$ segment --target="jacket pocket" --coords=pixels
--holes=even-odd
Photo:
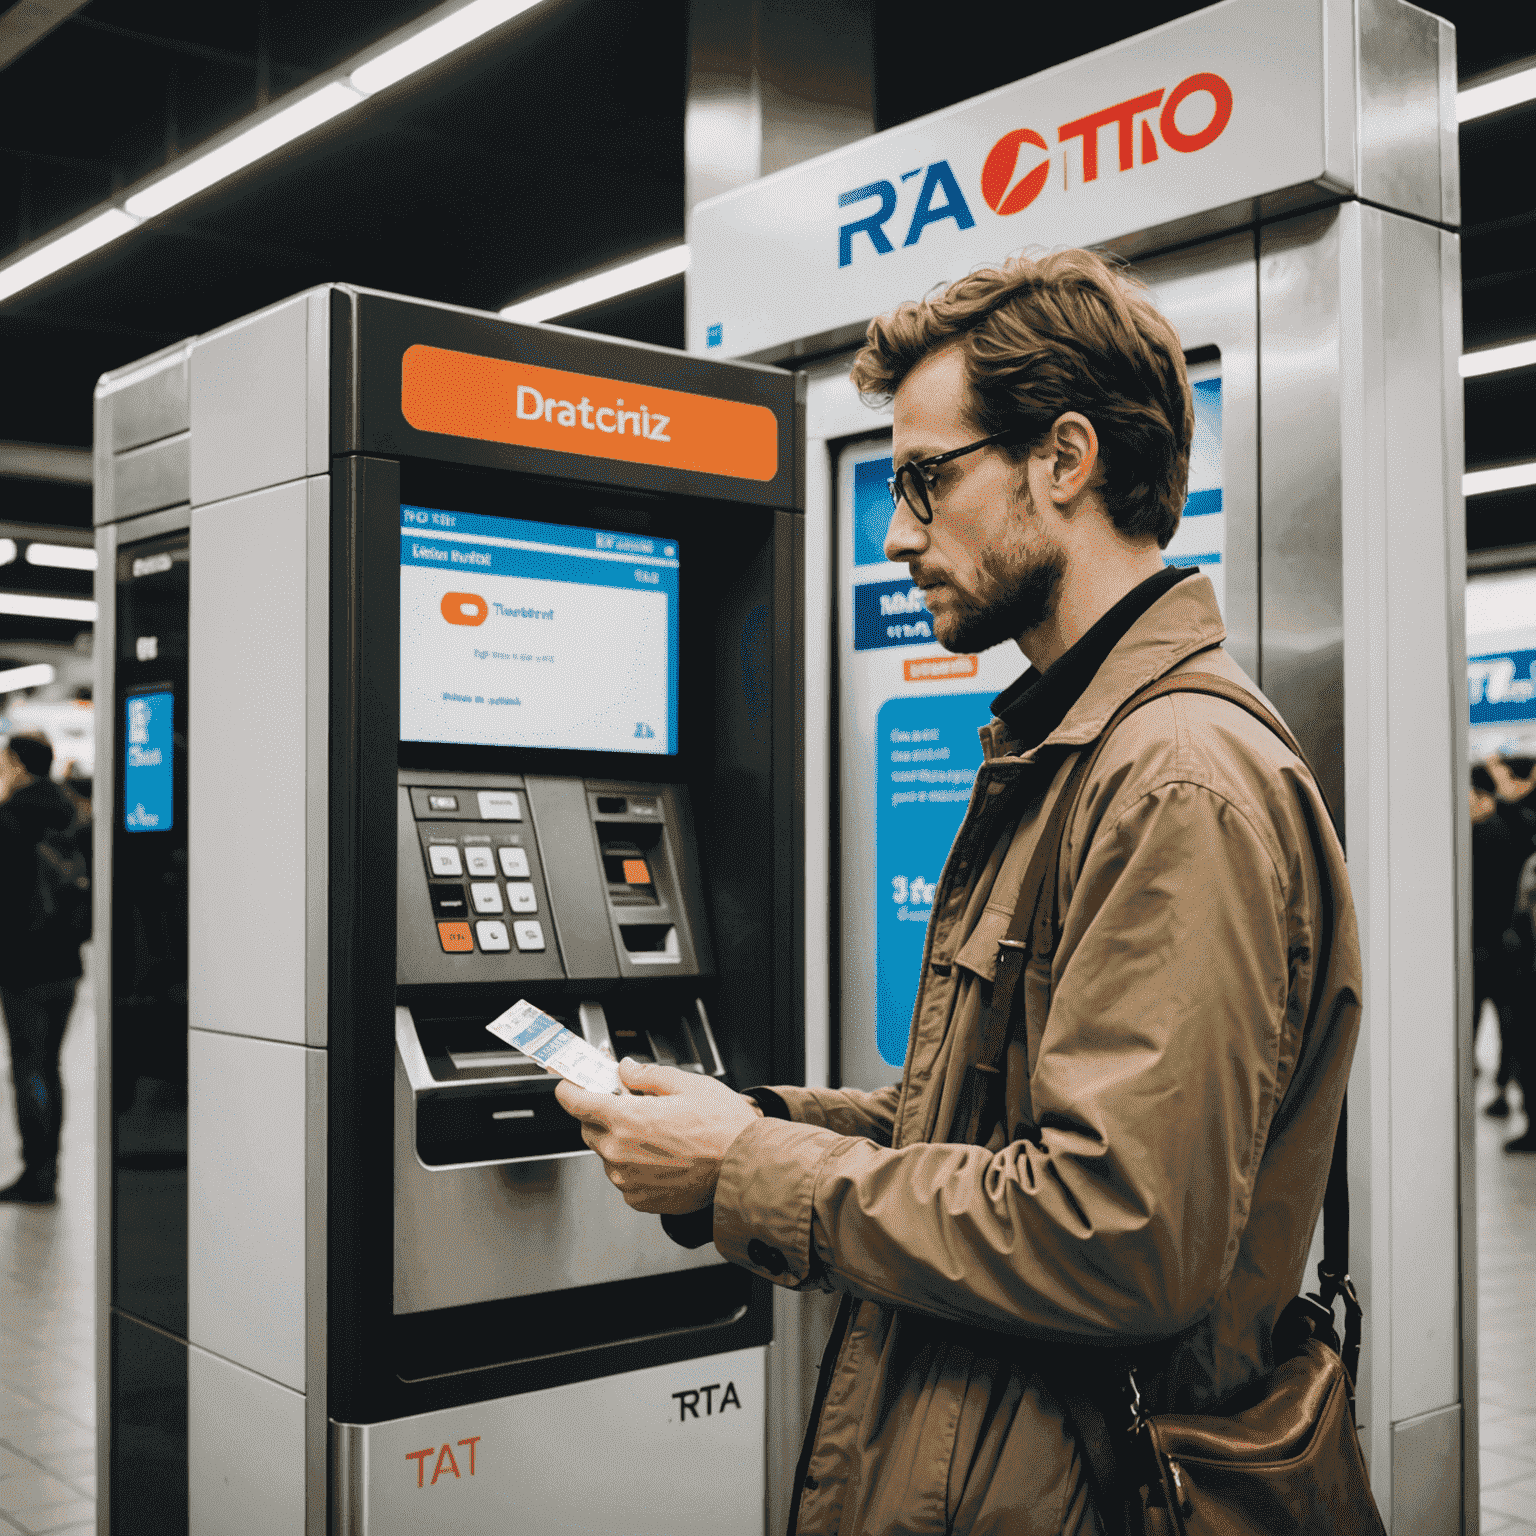
[[[995,980],[998,944],[1005,937],[1012,918],[1012,909],[999,909],[988,903],[970,936],[955,955],[955,962],[990,983]]]

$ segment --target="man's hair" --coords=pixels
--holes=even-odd
[[[1100,444],[1099,492],[1114,527],[1128,537],[1152,536],[1165,548],[1176,530],[1186,496],[1194,413],[1181,343],[1174,329],[1153,305],[1143,284],[1089,250],[1067,249],[1040,256],[1016,256],[995,267],[985,267],[872,321],[850,377],[864,396],[888,401],[918,362],[951,343],[960,348],[971,395],[969,413],[981,437],[1011,429],[1021,434],[1009,457],[1023,461],[1064,412],[1078,411],[1092,422]]]
[[[54,758],[53,747],[44,735],[33,732],[11,734],[8,744],[9,749],[27,773],[36,777],[48,777]]]
[[[1496,787],[1495,782],[1488,768],[1482,764],[1472,766],[1470,773],[1471,787],[1490,796],[1496,796]]]

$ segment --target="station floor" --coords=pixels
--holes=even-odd
[[[59,1204],[52,1208],[0,1207],[0,1536],[95,1531],[94,1232],[94,1109],[95,1019],[85,985],[64,1047],[66,1118]],[[1536,1157],[1506,1157],[1500,1143],[1525,1128],[1522,1115],[1501,1123],[1479,1116],[1477,1135],[1482,1533],[1487,1536],[1536,1536]],[[19,1163],[7,1063],[0,1123],[0,1184],[8,1183]],[[1479,1104],[1492,1097],[1487,1066],[1492,1043],[1486,1032],[1480,1038]]]

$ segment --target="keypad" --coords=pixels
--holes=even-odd
[[[510,950],[510,941],[505,923],[497,920],[481,920],[476,922],[475,927],[480,949],[485,952],[504,952]]]
[[[497,872],[492,850],[487,846],[469,846],[464,849],[464,860],[468,873],[471,877],[486,878],[494,878]]]
[[[474,941],[468,922],[442,921],[437,924],[442,949],[449,953],[463,953],[472,952],[474,948]]]
[[[429,849],[429,858],[433,874],[442,877],[459,877],[463,872],[459,849],[456,845],[432,844]]]
[[[529,859],[526,850],[520,847],[503,846],[498,849],[502,874],[509,879],[526,879],[530,873]]]
[[[504,911],[500,887],[495,881],[481,883],[477,882],[471,883],[470,890],[472,900],[477,913],[488,914],[500,914]]]
[[[515,913],[531,913],[537,911],[537,904],[534,886],[529,882],[513,882],[507,884],[507,894],[510,910]]]
[[[518,949],[525,952],[545,950],[545,942],[540,922],[536,920],[523,920],[513,923],[513,929]]]

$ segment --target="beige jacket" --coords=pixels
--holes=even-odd
[[[835,1287],[855,1300],[833,1338],[812,1417],[795,1529],[826,1536],[949,1531],[1035,1536],[1095,1530],[1077,1446],[1049,1384],[1030,1364],[1039,1341],[1148,1342],[1189,1330],[1158,1393],[1159,1404],[1201,1410],[1270,1368],[1273,1321],[1302,1284],[1358,1026],[1361,981],[1355,922],[1342,852],[1307,768],[1258,722],[1224,699],[1183,693],[1141,707],[1109,739],[1069,826],[1059,882],[1064,932],[1050,975],[1030,984],[1030,1039],[1012,1041],[1007,1067],[1006,1120],[982,1147],[946,1143],[978,1037],[997,952],[1033,842],[1076,755],[1133,692],[1171,671],[1211,671],[1253,687],[1217,644],[1225,637],[1210,584],[1202,575],[1176,584],[1129,629],[1059,727],[1038,747],[1015,756],[999,722],[982,729],[985,760],[935,898],[902,1085],[878,1091],[777,1089],[793,1120],[761,1119],[741,1133],[724,1160],[714,1208],[714,1240],[723,1256],[789,1287]],[[1040,1141],[1013,1139],[1027,1071]]]

